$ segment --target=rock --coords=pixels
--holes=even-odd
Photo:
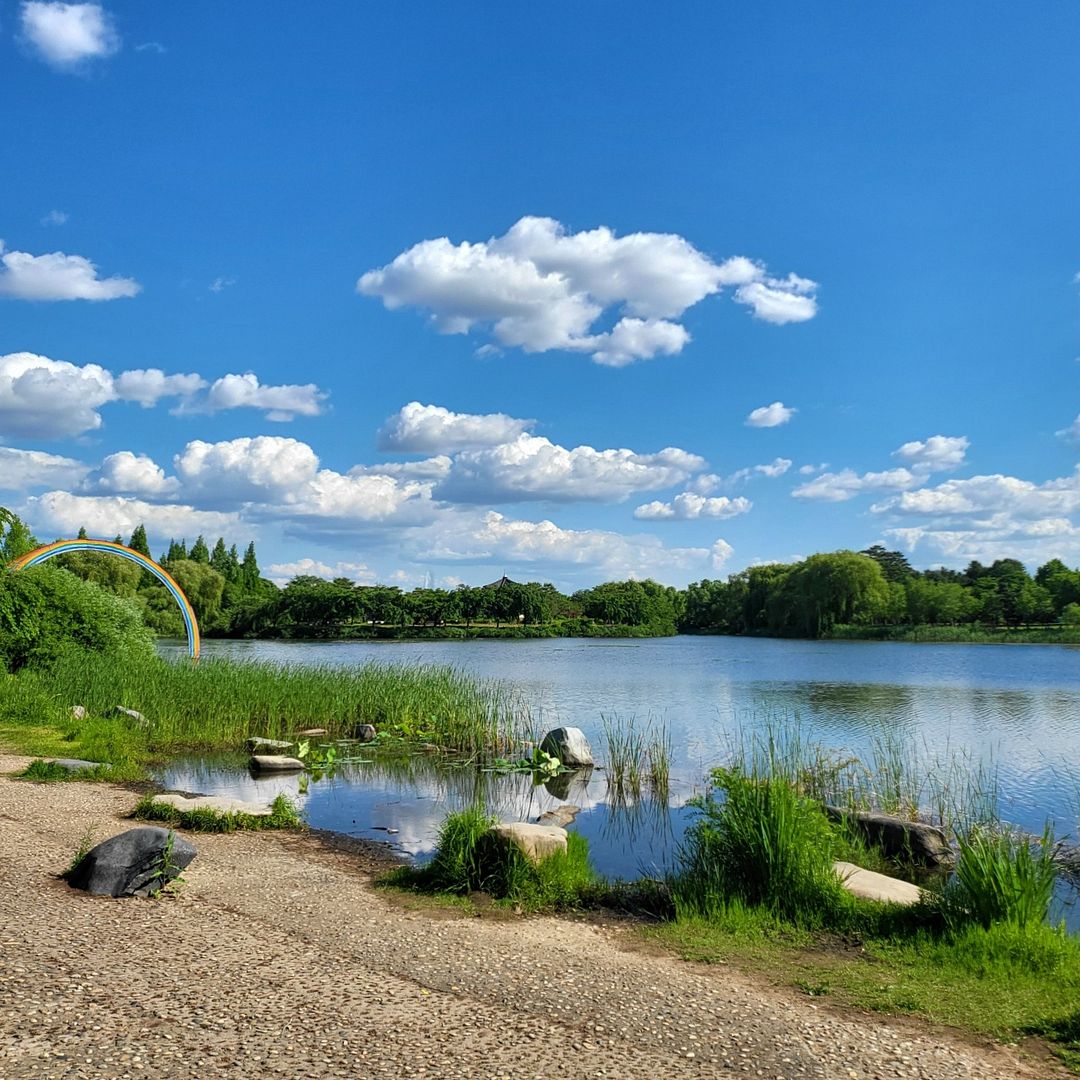
[[[923,898],[924,890],[914,884],[861,868],[849,862],[838,861],[833,864],[834,871],[840,876],[842,887],[857,897],[909,906],[916,904]]]
[[[293,757],[273,755],[260,755],[256,754],[251,757],[249,764],[252,769],[257,772],[275,772],[302,771],[305,767],[302,761]]]
[[[565,828],[572,823],[580,811],[580,807],[570,804],[566,804],[541,814],[536,821],[541,825],[551,825]]]
[[[574,727],[560,727],[549,732],[545,735],[540,745],[541,750],[557,758],[568,769],[593,766],[594,762],[590,745],[581,729]]]
[[[501,842],[515,844],[532,863],[536,864],[554,853],[567,851],[567,834],[565,829],[554,825],[545,825],[521,822],[496,824],[489,833]]]
[[[271,816],[272,810],[268,804],[247,801],[226,797],[208,796],[186,797],[178,793],[164,793],[154,797],[153,803],[170,806],[182,812],[204,809],[208,809],[222,813],[240,813],[257,817]]]
[[[140,827],[120,834],[94,847],[68,876],[70,886],[95,894],[115,897],[135,895],[148,896],[157,892],[189,865],[196,855],[195,846],[170,830],[156,827]]]
[[[954,854],[942,829],[930,825],[876,812],[855,811],[833,806],[825,806],[826,812],[834,821],[847,821],[855,825],[868,841],[881,849],[885,855],[911,861],[925,866],[950,866],[954,860]]]
[[[376,729],[372,724],[362,724],[357,727],[355,731],[355,736],[358,741],[362,743],[370,742],[375,740],[377,734]]]
[[[270,739],[262,737],[249,737],[246,742],[246,746],[250,750],[257,752],[264,750],[282,750],[290,748],[293,744],[291,741]]]
[[[70,772],[75,772],[89,769],[108,768],[111,763],[103,762],[90,761],[79,759],[51,759],[50,763],[61,767]]]
[[[117,705],[112,710],[113,715],[121,715],[126,716],[134,721],[141,726],[146,726],[147,722],[145,717],[141,712],[121,706]]]
[[[301,730],[297,733],[298,737],[305,738],[310,738],[326,736],[328,732],[327,728],[318,727]]]
[[[81,721],[85,719],[87,715],[87,711],[84,705],[75,705],[70,708],[71,718],[77,721]]]

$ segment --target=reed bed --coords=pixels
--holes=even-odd
[[[639,800],[645,792],[655,802],[666,805],[669,797],[670,775],[671,737],[665,725],[649,719],[644,726],[639,726],[633,716],[624,723],[614,716],[603,715],[602,720],[602,731],[605,749],[605,776],[613,805],[620,805]]]
[[[372,724],[379,731],[409,739],[430,741],[442,748],[478,753],[504,749],[520,740],[528,727],[528,711],[518,694],[503,683],[479,680],[457,669],[434,666],[387,665],[294,667],[269,663],[240,663],[217,659],[171,663],[158,658],[135,661],[71,651],[38,677],[57,701],[83,704],[91,714],[106,715],[119,705],[145,714],[149,747],[158,752],[183,748],[204,749],[238,746],[251,734],[283,739],[309,727],[325,727],[330,738],[350,738],[360,724]]]

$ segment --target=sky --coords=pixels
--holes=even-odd
[[[256,542],[264,573],[282,582],[299,573],[403,585],[548,580],[567,590],[634,576],[680,586],[768,562],[883,543],[922,568],[1012,557],[1034,567],[1052,557],[1080,565],[1080,79],[1076,79],[1077,5],[661,4],[580,0],[539,5],[329,2],[318,5],[0,2],[0,502],[22,514],[42,541],[88,532],[109,539],[145,523],[155,554],[175,538]]]

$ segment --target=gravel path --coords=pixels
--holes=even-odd
[[[638,939],[631,928],[557,919],[474,919],[412,909],[370,888],[371,862],[355,851],[334,850],[313,836],[246,834],[194,837],[199,852],[175,897],[154,901],[95,898],[76,893],[57,879],[90,826],[97,842],[132,825],[122,819],[137,799],[125,790],[77,783],[37,785],[0,779],[0,1077],[210,1077],[220,1070],[237,1077],[708,1077],[823,1078],[843,1080],[910,1078],[1004,1080],[1062,1075],[1053,1064],[1025,1062],[1009,1048],[984,1047],[914,1025],[832,1013],[722,967],[701,967],[625,947]],[[0,774],[27,760],[0,756]]]

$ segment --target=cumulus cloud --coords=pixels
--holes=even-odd
[[[40,2],[31,0],[22,4],[21,25],[23,37],[46,61],[57,68],[70,69],[88,60],[106,58],[116,53],[122,42],[115,29],[111,18],[100,5],[91,3]]]
[[[452,459],[445,455],[438,455],[434,457],[412,462],[383,463],[376,465],[356,465],[348,471],[348,476],[370,475],[374,474],[390,476],[410,477],[414,479],[435,480],[443,480],[449,473],[452,466]]]
[[[535,425],[535,420],[516,419],[502,413],[482,414],[455,413],[443,407],[412,401],[388,418],[377,434],[377,447],[382,450],[412,453],[436,453],[493,446],[512,441]]]
[[[25,491],[46,486],[73,486],[80,483],[89,470],[88,466],[75,460],[35,450],[22,450],[0,446],[0,491]]]
[[[228,374],[214,381],[204,396],[186,399],[173,411],[177,414],[209,413],[238,408],[253,408],[266,411],[266,419],[276,422],[289,422],[296,416],[320,416],[327,395],[314,384],[294,385],[262,385],[255,374],[249,372],[244,374]]]
[[[305,557],[293,562],[271,564],[267,569],[266,576],[280,586],[284,586],[295,577],[304,576],[312,576],[331,580],[339,578],[347,578],[358,583],[369,583],[376,580],[376,574],[364,563],[339,562],[331,566],[324,562]]]
[[[95,430],[101,426],[100,406],[116,398],[112,375],[105,369],[95,364],[80,366],[24,352],[0,356],[0,436],[58,438]]]
[[[984,475],[946,481],[934,487],[905,492],[872,508],[879,513],[890,511],[899,513],[939,517],[978,516],[993,522],[998,515],[1027,519],[1057,518],[1080,511],[1080,469],[1069,476],[1040,484],[1003,474]]]
[[[53,209],[40,219],[43,226],[63,226],[68,220],[69,215],[65,212]]]
[[[762,428],[770,428],[782,425],[790,421],[797,409],[785,406],[782,402],[776,401],[769,405],[756,408],[749,413],[745,421],[746,426]]]
[[[0,240],[0,298],[40,301],[59,301],[72,300],[105,301],[136,296],[142,288],[134,279],[116,276],[104,279],[99,278],[97,267],[85,257],[56,252],[35,256],[26,252],[6,250]]]
[[[164,470],[145,454],[135,454],[130,451],[121,451],[107,456],[96,471],[85,482],[85,490],[159,497],[172,495],[178,488],[177,479],[166,477]]]
[[[24,505],[24,514],[36,532],[48,535],[73,536],[80,527],[85,527],[91,536],[129,535],[138,524],[144,524],[149,534],[156,539],[204,534],[239,535],[239,514],[202,511],[187,505],[153,503],[140,499],[121,495],[103,496],[78,495],[58,490],[27,499]],[[243,534],[250,535],[250,527],[245,525]]]
[[[206,380],[195,373],[167,375],[160,369],[133,369],[122,373],[114,379],[117,397],[122,400],[136,402],[145,408],[150,408],[163,398],[170,397],[188,398],[207,386]]]
[[[489,502],[550,499],[559,501],[578,500],[619,501],[638,491],[652,490],[684,483],[692,474],[705,466],[705,460],[684,450],[669,447],[652,454],[640,454],[628,449],[597,450],[587,445],[568,449],[540,437],[522,434],[512,442],[485,449],[461,452],[454,460],[449,474],[436,490],[439,497],[469,502]]]
[[[1056,432],[1056,436],[1070,442],[1080,442],[1080,414],[1076,419],[1067,427]]]
[[[294,439],[274,436],[253,437],[213,443],[193,439],[174,459],[174,468],[187,496],[202,500],[211,499],[226,505],[250,501],[274,501],[289,498],[304,485],[313,481],[318,471],[319,459],[309,445]]]
[[[752,502],[744,497],[739,497],[732,499],[725,496],[710,498],[688,491],[675,496],[671,502],[654,501],[637,507],[634,512],[634,517],[643,520],[692,520],[700,518],[726,519],[747,513],[752,507]]]
[[[793,490],[793,496],[802,499],[835,502],[847,501],[861,494],[908,490],[924,483],[931,473],[955,469],[963,464],[969,443],[968,438],[934,435],[923,441],[910,441],[898,448],[892,455],[907,462],[908,466],[860,474],[849,468],[834,472],[824,472]],[[805,475],[812,473],[814,468],[805,466],[799,471]]]
[[[425,240],[402,252],[389,264],[361,275],[356,288],[362,294],[380,298],[388,309],[412,307],[428,311],[438,332],[464,334],[477,327],[489,328],[497,346],[520,348],[529,353],[557,349],[590,354],[595,362],[617,367],[661,354],[677,354],[691,338],[685,327],[673,320],[705,298],[731,286],[735,300],[750,307],[756,318],[775,323],[803,321],[816,314],[815,283],[794,274],[782,279],[769,276],[763,265],[738,256],[717,264],[682,237],[674,234],[634,233],[619,238],[607,227],[573,233],[551,218],[523,217],[505,235],[476,243],[452,244],[448,238]],[[606,310],[618,315],[611,330],[600,332],[595,326]]]

